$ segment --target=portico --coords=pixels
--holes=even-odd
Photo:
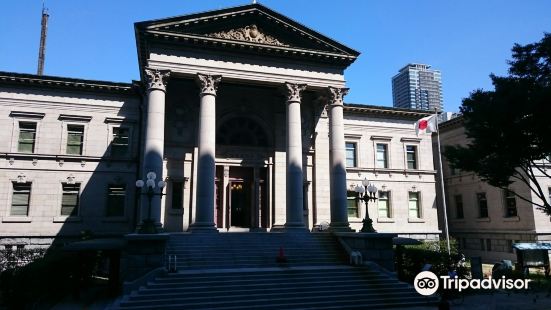
[[[153,170],[168,181],[184,179],[187,204],[182,213],[183,229],[198,232],[232,228],[306,230],[323,220],[329,220],[333,230],[349,230],[346,199],[346,181],[343,112],[343,97],[347,91],[344,85],[343,71],[358,56],[357,52],[315,32],[261,5],[251,5],[234,12],[230,9],[217,11],[215,15],[205,13],[136,24],[141,71],[148,84],[147,95],[144,170]],[[153,208],[154,218],[159,221],[176,214],[158,202]],[[330,158],[316,154],[326,148]],[[328,138],[318,135],[328,128]]]

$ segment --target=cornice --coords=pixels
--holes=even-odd
[[[228,39],[191,34],[165,32],[163,31],[149,30],[142,33],[142,40],[151,39],[155,41],[169,42],[174,44],[199,46],[203,48],[222,49],[226,51],[230,50],[242,53],[249,53],[253,52],[270,56],[303,59],[346,66],[355,61],[356,56],[347,55],[339,53],[308,49],[298,47],[270,45],[246,41],[240,41]]]
[[[109,93],[125,94],[132,95],[137,94],[136,90],[137,84],[135,83],[123,83],[104,81],[90,80],[70,78],[51,76],[44,76],[11,72],[6,72],[0,71],[0,86],[5,85],[31,86],[38,87],[44,87],[60,89],[75,90]]]
[[[344,112],[361,114],[366,115],[370,115],[382,117],[394,117],[404,119],[418,120],[419,119],[432,114],[432,113],[428,111],[387,107],[381,106],[365,105],[345,103],[344,106]]]

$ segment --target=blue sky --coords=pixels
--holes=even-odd
[[[361,52],[362,56],[344,73],[351,91],[346,98],[346,102],[388,106],[392,106],[391,77],[408,62],[427,63],[442,71],[445,111],[457,111],[462,99],[477,88],[492,89],[488,74],[505,75],[511,47],[515,42],[525,44],[540,40],[545,32],[551,32],[551,1],[541,0],[510,1],[506,0],[464,0],[460,1],[442,0],[381,0],[377,1],[359,0],[262,0],[261,3]],[[46,75],[128,82],[139,77],[133,27],[133,22],[168,17],[250,3],[244,0],[116,0],[75,1],[71,0],[45,0],[50,12],[45,70]],[[0,71],[36,73],[42,0],[1,0],[0,5]]]

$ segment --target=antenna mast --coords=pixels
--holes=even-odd
[[[41,31],[40,42],[39,51],[38,64],[37,75],[43,75],[45,56],[46,43],[47,29],[47,25],[49,16],[47,8],[45,8],[44,4],[44,0],[43,3],[42,10]]]

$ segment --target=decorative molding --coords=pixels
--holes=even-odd
[[[330,107],[337,106],[343,106],[344,102],[343,97],[347,95],[349,91],[349,88],[343,88],[327,87],[327,92],[329,96],[330,103],[329,105]]]
[[[109,124],[114,124],[112,123],[119,124],[124,122],[125,123],[133,123],[137,122],[134,120],[130,120],[126,118],[122,117],[106,117],[104,121],[104,123]]]
[[[27,182],[27,178],[25,174],[23,173],[19,173],[17,177],[16,183],[25,183]]]
[[[353,139],[357,140],[361,139],[363,135],[360,133],[345,133],[344,135],[345,139]]]
[[[144,69],[146,82],[147,90],[151,91],[152,90],[157,90],[166,91],[166,87],[168,80],[170,76],[170,70],[159,70],[151,68],[146,67]]]
[[[305,88],[306,89],[307,85],[305,84],[295,84],[286,82],[284,85],[285,85],[286,94],[287,98],[287,102],[301,102],[302,92]]]
[[[210,75],[202,74],[198,73],[196,76],[196,80],[200,88],[200,92],[202,96],[203,95],[209,94],[215,96],[218,88],[219,82],[221,81],[222,77],[223,76],[217,75]]]
[[[39,119],[43,119],[45,115],[45,113],[30,112],[22,111],[11,111],[9,116],[11,117],[18,118],[26,118]]]
[[[66,183],[69,184],[75,184],[75,178],[73,174],[70,174],[67,178],[67,179]]]
[[[64,121],[68,121],[87,122],[91,122],[92,116],[71,115],[65,114],[60,114],[58,118],[58,120]]]
[[[410,142],[419,143],[423,140],[419,138],[412,138],[404,137],[399,141],[404,142]]]
[[[250,42],[271,45],[280,46],[284,46],[288,47],[288,44],[283,43],[274,37],[269,35],[265,33],[254,24],[240,28],[234,29],[207,34],[207,36],[211,37],[241,41],[245,41]]]
[[[372,135],[370,139],[372,140],[387,141],[391,141],[392,139],[392,137],[390,136],[380,136]]]

